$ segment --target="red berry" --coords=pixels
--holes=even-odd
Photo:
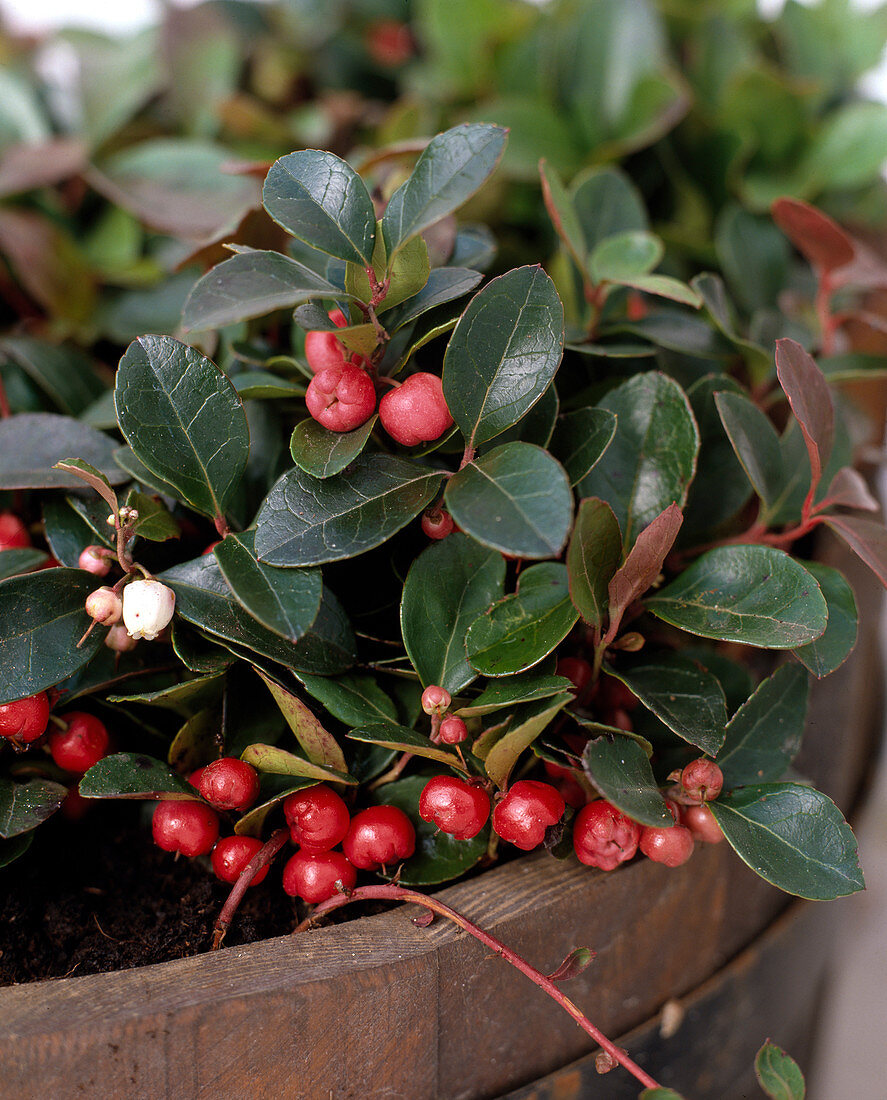
[[[340,843],[348,832],[350,816],[347,806],[341,797],[324,783],[289,795],[283,803],[285,817],[294,843],[299,844],[304,851],[314,853],[327,851]]]
[[[493,829],[503,839],[524,850],[530,850],[542,843],[547,829],[559,821],[565,810],[565,799],[551,784],[532,780],[521,780],[512,785],[505,796],[496,806],[493,812]]]
[[[393,865],[412,856],[415,849],[415,829],[406,814],[395,806],[382,805],[371,807],[357,814],[352,820],[342,846],[349,861],[356,867],[363,870],[374,870],[382,866]]]
[[[693,835],[689,829],[682,825],[676,824],[668,828],[650,827],[642,827],[639,843],[640,851],[653,861],[662,863],[671,868],[675,868],[686,862],[693,853],[694,843]]]
[[[48,698],[44,691],[33,696],[0,705],[0,736],[26,743],[33,742],[43,735],[48,724],[50,708]]]
[[[335,851],[319,853],[310,853],[299,851],[289,859],[284,867],[282,885],[287,895],[300,897],[309,904],[316,904],[334,896],[339,892],[337,881],[346,890],[352,890],[356,883],[356,871],[345,855]]]
[[[259,780],[255,769],[245,762],[234,757],[224,757],[206,765],[199,780],[198,789],[202,797],[217,809],[243,812],[253,805],[259,793]]]
[[[680,807],[680,822],[693,833],[694,838],[706,843],[720,843],[725,837],[710,808],[704,805]]]
[[[439,740],[444,743],[453,745],[458,744],[466,740],[468,736],[468,731],[465,723],[461,718],[451,715],[443,719],[440,726],[439,733]]]
[[[715,800],[719,795],[723,787],[723,775],[717,763],[704,757],[696,760],[685,766],[681,773],[680,781],[684,791],[687,796],[699,802]]]
[[[608,716],[609,724],[618,729],[628,732],[633,732],[633,722],[631,716],[625,709],[620,707],[610,712]]]
[[[490,799],[482,789],[454,776],[441,775],[433,778],[426,784],[419,799],[419,814],[425,820],[434,823],[444,832],[459,840],[470,840],[482,830],[490,815]]]
[[[0,516],[0,550],[4,550],[29,547],[32,543],[26,527],[22,521],[12,512],[2,512]]]
[[[641,826],[607,801],[596,799],[581,809],[574,822],[573,837],[574,852],[581,863],[608,871],[615,869],[618,864],[629,860],[636,854],[641,830]]]
[[[243,870],[250,861],[263,847],[262,841],[256,838],[244,836],[230,836],[219,840],[212,852],[211,859],[213,871],[220,880],[232,884],[237,881]],[[266,864],[250,881],[249,886],[258,886],[267,876],[270,865]]]
[[[567,657],[558,660],[556,668],[557,675],[568,678],[573,684],[575,693],[581,695],[588,687],[591,682],[593,674],[592,666],[585,659],[573,657]]]
[[[201,802],[188,800],[167,800],[158,803],[152,818],[152,832],[155,843],[165,851],[178,851],[187,856],[195,856],[209,853],[217,840],[219,828],[218,816],[213,809]]]
[[[429,715],[436,713],[441,714],[445,713],[451,704],[451,695],[447,690],[437,685],[429,685],[423,692],[421,699],[421,705],[424,712]]]
[[[352,431],[363,424],[373,413],[376,402],[375,387],[366,372],[351,363],[344,363],[339,366],[326,368],[319,371],[309,384],[305,399],[309,413],[317,421],[330,430],[338,432]]]
[[[410,376],[398,387],[386,393],[379,404],[379,418],[382,425],[391,437],[404,446],[412,447],[420,443],[437,439],[454,423],[443,394],[441,378],[427,372],[419,372]]]
[[[199,789],[200,780],[206,767],[200,767],[191,772],[187,779],[188,783],[194,787]]]
[[[370,25],[366,32],[366,43],[369,54],[378,64],[387,67],[399,66],[411,58],[414,52],[414,45],[411,32],[407,24],[394,20],[380,20]]]
[[[435,540],[442,540],[454,531],[455,524],[450,514],[444,509],[428,510],[423,515],[421,521],[421,529],[426,536]]]
[[[348,322],[342,310],[338,309],[334,309],[328,312],[328,316],[331,322],[337,327],[343,328],[348,326]]]
[[[111,569],[111,562],[108,552],[102,547],[98,545],[88,545],[80,554],[78,560],[78,567],[99,577],[105,577]]]
[[[322,330],[315,330],[307,332],[305,340],[305,351],[306,359],[310,368],[315,374],[323,370],[342,367],[345,362],[344,348],[333,332]]]
[[[83,774],[107,754],[109,739],[106,728],[102,722],[94,716],[83,712],[70,712],[63,716],[68,728],[64,730],[55,726],[50,730],[48,741],[51,754],[54,761],[58,766],[70,772]]]
[[[80,821],[92,806],[95,800],[86,798],[80,794],[76,786],[72,786],[68,790],[67,794],[60,808],[62,815],[68,820],[72,822]]]

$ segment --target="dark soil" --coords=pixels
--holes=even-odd
[[[0,871],[0,985],[134,967],[197,954],[210,948],[213,924],[231,888],[215,879],[207,859],[178,859],[153,845],[149,820],[140,804],[106,805],[92,809],[79,824],[49,822],[38,830],[33,846],[21,859]],[[279,881],[284,858],[278,857],[265,883],[247,892],[227,935],[225,947],[289,933],[299,919],[294,902],[284,894]]]

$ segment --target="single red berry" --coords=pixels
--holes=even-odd
[[[387,67],[393,67],[401,65],[410,59],[415,51],[413,38],[408,25],[397,20],[380,20],[373,23],[367,28],[365,41],[369,54],[377,64]]]
[[[668,802],[668,808],[676,824],[668,828],[654,827],[642,827],[638,846],[641,852],[653,861],[662,863],[671,868],[675,868],[686,862],[693,853],[694,845],[693,833],[685,826],[678,823],[678,813],[675,804]]]
[[[345,362],[345,354],[343,346],[333,332],[324,330],[313,330],[306,333],[305,344],[305,355],[309,368],[316,374],[323,370],[341,368]]]
[[[92,806],[95,800],[86,798],[80,794],[76,786],[72,786],[68,790],[67,794],[60,808],[62,815],[71,822],[77,822],[82,819]]]
[[[360,870],[371,870],[396,864],[412,856],[415,849],[415,830],[407,815],[395,806],[381,805],[367,808],[353,818],[342,846],[349,861]]]
[[[187,779],[188,783],[199,790],[200,780],[206,767],[199,767],[190,773]]]
[[[35,695],[0,705],[0,736],[24,743],[33,742],[43,735],[48,723],[50,710],[48,697],[44,691]]]
[[[683,768],[680,779],[681,785],[686,795],[698,802],[715,800],[719,795],[723,787],[723,775],[721,770],[715,762],[707,758],[703,757],[691,762]]]
[[[195,856],[209,853],[217,840],[219,829],[218,817],[213,809],[201,802],[188,800],[166,800],[158,803],[152,818],[152,833],[155,843],[165,851],[178,851],[187,856]]]
[[[470,840],[482,830],[490,815],[490,798],[482,789],[454,776],[440,775],[433,778],[425,785],[419,800],[419,814],[425,820],[434,823],[444,832],[459,840]]]
[[[453,532],[455,525],[451,516],[446,510],[439,508],[426,511],[422,516],[421,523],[421,529],[426,536],[435,540],[442,540]]]
[[[60,767],[70,772],[83,774],[107,754],[109,739],[106,727],[99,719],[90,714],[82,712],[69,712],[63,716],[68,728],[64,730],[55,726],[50,730],[48,740],[50,751],[54,762]]]
[[[605,800],[598,799],[589,803],[580,810],[574,822],[573,843],[576,856],[583,864],[611,872],[619,864],[632,858],[637,851],[641,829],[640,825]]]
[[[496,806],[493,812],[493,828],[499,837],[524,850],[531,850],[542,843],[547,829],[559,821],[565,810],[565,799],[551,784],[533,780],[521,780],[512,785],[505,796]]]
[[[13,512],[7,512],[0,513],[0,550],[4,550],[29,547],[32,543],[26,526]]]
[[[313,853],[299,851],[288,860],[284,867],[282,885],[287,895],[300,897],[309,904],[317,904],[339,893],[338,883],[346,890],[352,890],[356,883],[356,870],[345,855],[336,851]]]
[[[725,837],[710,808],[704,804],[696,806],[684,806],[680,808],[680,823],[688,828],[695,838],[705,843],[720,843]]]
[[[247,864],[263,847],[262,841],[256,838],[244,836],[229,836],[219,840],[212,852],[211,859],[213,871],[220,880],[232,884],[237,881]],[[250,881],[249,886],[258,886],[267,876],[270,866],[266,864]]]
[[[458,744],[466,740],[468,736],[468,731],[465,723],[459,716],[451,715],[444,718],[441,723],[439,730],[439,740],[444,743],[453,745]]]
[[[451,695],[447,690],[437,685],[429,685],[423,692],[421,699],[421,705],[424,712],[429,715],[436,713],[441,714],[445,713],[451,704]]]
[[[347,833],[350,823],[350,816],[347,806],[341,797],[324,783],[290,794],[284,801],[283,809],[293,842],[299,845],[306,852],[318,853],[330,850],[341,842]]]
[[[626,300],[626,316],[629,321],[634,322],[643,320],[649,312],[649,308],[641,293],[634,291],[629,291]]]
[[[309,385],[305,397],[306,405],[311,416],[329,430],[340,432],[351,431],[363,424],[373,414],[376,403],[375,387],[366,372],[351,363],[345,363],[336,367],[325,368],[317,372]]]
[[[244,761],[231,757],[223,757],[206,765],[200,778],[198,788],[199,792],[204,799],[217,809],[243,812],[253,805],[259,793],[259,781],[257,771]]]
[[[454,423],[443,394],[441,378],[427,372],[418,372],[406,379],[401,385],[385,394],[379,404],[379,418],[383,427],[396,442],[409,447],[439,438]]]
[[[111,568],[111,560],[108,552],[104,547],[97,545],[88,545],[80,554],[78,560],[78,567],[97,576],[102,577],[106,576]]]
[[[568,678],[574,684],[574,693],[580,695],[584,693],[591,683],[593,674],[592,666],[585,659],[573,657],[566,657],[558,660],[556,668],[557,675]]]

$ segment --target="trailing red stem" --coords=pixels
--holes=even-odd
[[[214,925],[212,950],[218,950],[245,893],[256,874],[271,862],[289,838],[289,830],[282,828],[274,832],[267,842],[246,865],[234,885]]]

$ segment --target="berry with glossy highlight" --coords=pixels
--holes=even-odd
[[[31,546],[31,540],[26,526],[13,512],[7,512],[0,513],[0,550],[19,549]]]
[[[187,856],[208,855],[218,838],[219,826],[218,816],[213,809],[201,802],[189,800],[166,800],[158,803],[152,818],[152,833],[155,843],[163,850],[173,852],[177,851]]]
[[[415,848],[415,830],[407,815],[395,806],[381,805],[367,808],[354,816],[342,845],[345,855],[354,866],[362,870],[375,870],[381,867],[393,866],[413,855]]]
[[[111,571],[111,559],[108,552],[104,547],[97,545],[88,545],[80,554],[78,558],[78,567],[98,577],[104,577]]]
[[[325,368],[317,372],[308,387],[305,398],[306,405],[311,417],[328,429],[337,432],[346,432],[354,430],[368,420],[375,410],[376,396],[373,384],[366,372],[351,363],[343,363],[338,366]]]
[[[655,862],[662,863],[671,868],[675,868],[688,861],[694,850],[693,833],[685,826],[677,823],[679,819],[676,807],[669,801],[668,808],[676,823],[668,828],[652,827],[642,827],[638,846],[642,853]]]
[[[35,695],[0,705],[0,736],[23,743],[30,743],[41,737],[46,730],[50,711],[49,701],[45,691]]]
[[[405,380],[401,385],[385,394],[379,405],[379,419],[388,434],[397,442],[408,447],[437,439],[452,426],[453,420],[443,395],[441,378],[426,372],[418,372]]]
[[[607,801],[598,799],[589,803],[580,810],[574,822],[573,835],[574,852],[581,863],[608,871],[613,870],[621,863],[630,859],[636,854],[642,827]]]
[[[107,755],[109,738],[105,725],[93,715],[83,712],[69,712],[63,716],[68,728],[63,730],[54,726],[49,732],[48,743],[53,760],[60,767],[69,772],[83,774]]]
[[[450,706],[452,701],[450,693],[445,689],[437,685],[430,685],[424,689],[421,698],[421,705],[424,712],[429,715],[436,714],[444,714]]]
[[[533,780],[521,780],[512,785],[505,796],[496,806],[493,812],[493,828],[499,837],[524,850],[531,850],[542,844],[547,829],[559,821],[565,810],[565,799],[551,784]]]
[[[297,896],[310,904],[317,904],[339,894],[338,882],[346,890],[352,890],[356,883],[356,870],[345,855],[336,851],[313,853],[299,851],[288,860],[284,867],[282,883],[284,891],[291,896]]]
[[[483,830],[490,814],[490,798],[482,789],[454,776],[441,775],[433,778],[425,785],[419,800],[419,814],[425,820],[434,823],[444,832],[459,840],[471,839]]]
[[[263,847],[262,841],[257,838],[244,836],[229,836],[219,840],[212,852],[211,861],[213,871],[220,880],[232,884],[236,882],[243,870],[250,861]],[[257,887],[267,876],[270,865],[266,864],[252,879],[248,885]]]
[[[429,510],[422,514],[421,529],[426,536],[435,540],[442,540],[453,532],[455,525],[451,515],[445,509],[440,508]]]
[[[721,843],[724,839],[724,835],[710,808],[704,804],[697,806],[681,806],[680,811],[680,823],[690,830],[696,840],[706,843]]]
[[[289,795],[284,801],[283,809],[293,842],[301,846],[304,851],[316,853],[327,851],[339,844],[347,834],[351,819],[347,806],[341,797],[327,785],[320,784]]]
[[[223,757],[206,765],[200,777],[198,787],[199,792],[204,799],[217,809],[243,812],[252,806],[259,794],[259,779],[256,770],[244,761],[231,757]]]
[[[703,756],[683,767],[680,778],[681,785],[686,795],[698,802],[715,800],[723,790],[723,774],[717,763]]]
[[[449,715],[442,720],[439,730],[439,739],[442,743],[453,745],[461,743],[467,739],[468,735],[467,727],[464,721],[456,715]]]

